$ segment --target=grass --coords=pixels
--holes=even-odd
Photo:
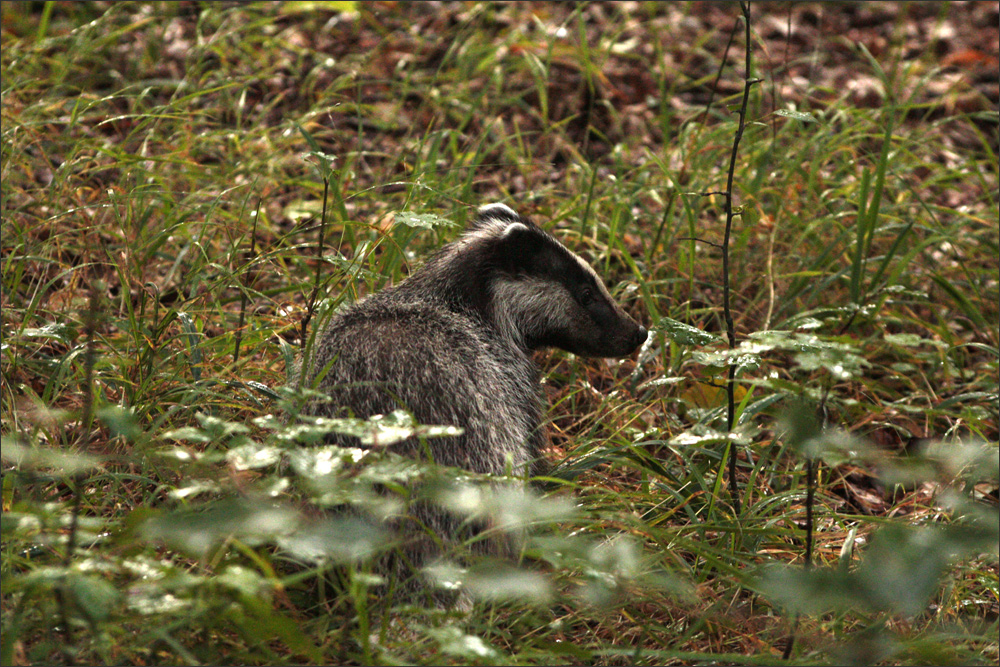
[[[762,29],[814,11],[834,25],[855,10],[839,6],[753,7],[757,72],[735,174],[738,212],[730,247],[736,354],[723,344],[721,253],[724,187],[743,75],[741,29],[722,63],[738,7],[691,4],[351,4],[3,3],[2,209],[3,663],[288,664],[312,663],[551,664],[995,663],[997,659],[998,186],[996,106],[930,49],[906,48],[906,24],[968,23],[982,5],[902,5],[878,57],[829,28],[813,51]],[[345,476],[319,474],[307,453],[298,460],[315,484],[285,474],[297,444],[276,416],[291,399],[281,390],[318,280],[317,316],[402,278],[426,253],[456,235],[476,205],[503,200],[548,227],[595,266],[621,302],[652,329],[651,341],[634,359],[608,362],[542,352],[553,470],[548,498],[511,501],[517,519],[538,525],[525,559],[504,577],[474,569],[468,581],[512,597],[467,615],[418,605],[386,614],[369,595],[364,557],[385,548],[378,532],[311,520],[310,503],[336,491],[364,503],[367,482],[400,480],[399,463],[386,456]],[[312,538],[343,564],[347,584],[332,587],[316,568],[282,564]],[[737,363],[737,428],[726,435],[723,384],[731,362]],[[740,514],[722,482],[729,444],[739,443]],[[842,70],[857,86],[837,85]]]

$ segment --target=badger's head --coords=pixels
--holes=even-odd
[[[524,348],[557,347],[582,356],[616,357],[629,355],[647,339],[647,331],[627,314],[611,297],[603,282],[588,264],[544,231],[503,204],[490,204],[479,209],[477,219],[456,246],[456,251],[476,258],[467,268],[476,275],[484,293],[479,309],[502,333]]]

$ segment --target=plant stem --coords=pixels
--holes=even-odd
[[[234,353],[233,364],[237,363],[239,359],[247,304],[248,303],[249,275],[250,268],[255,260],[256,250],[256,245],[255,247],[257,226],[261,202],[259,198],[256,211],[254,217],[251,239],[251,243],[247,268],[243,275],[243,287],[241,291],[241,302],[239,314],[239,319],[235,335]]]
[[[732,148],[725,192],[725,209],[726,217],[725,232],[722,247],[723,271],[723,304],[728,344],[730,349],[736,349],[736,339],[731,307],[730,261],[729,249],[733,219],[735,215],[732,200],[734,176],[739,145],[744,131],[750,90],[753,84],[758,83],[760,79],[751,79],[751,21],[749,1],[740,3],[745,25],[745,63],[744,88],[737,129]],[[738,445],[731,441],[729,461],[729,483],[736,516],[741,513],[741,503],[737,475]],[[727,432],[731,433],[735,425],[735,394],[736,364],[730,362],[726,386],[727,404]]]
[[[301,336],[302,346],[305,347],[307,339],[307,334],[308,326],[313,316],[316,302],[320,291],[322,276],[322,261],[324,248],[327,214],[327,207],[329,191],[329,174],[324,175],[324,190],[322,210],[317,247],[317,264],[313,291],[309,299],[306,315],[301,324]]]

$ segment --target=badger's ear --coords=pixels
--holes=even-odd
[[[499,236],[499,240],[503,243],[516,243],[521,242],[521,237],[525,237],[530,236],[531,229],[522,222],[513,222],[507,226]]]
[[[544,235],[537,229],[522,222],[511,222],[498,236],[495,248],[499,265],[511,272],[523,272],[532,266],[543,247],[545,243]]]

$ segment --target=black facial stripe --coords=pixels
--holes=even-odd
[[[526,222],[527,230],[516,244],[502,243],[494,247],[494,259],[490,264],[498,268],[503,267],[514,276],[533,277],[564,287],[575,302],[582,308],[592,308],[596,304],[602,304],[613,311],[602,284],[577,256],[542,230]],[[584,294],[589,289],[591,293],[591,300],[588,304]]]
[[[550,239],[546,238],[545,251],[537,258],[536,266],[531,267],[534,271],[554,281],[571,287],[571,292],[576,293],[585,286],[597,289],[593,276],[580,265],[580,261],[568,250]],[[575,285],[579,289],[572,289]]]

